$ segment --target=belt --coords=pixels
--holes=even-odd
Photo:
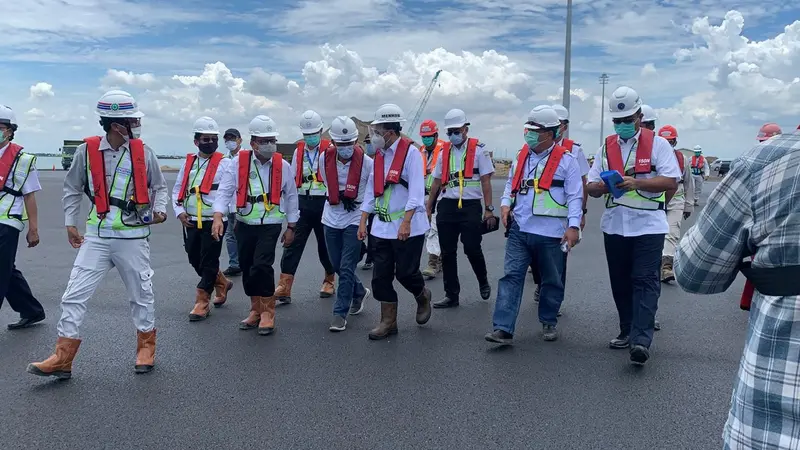
[[[247,196],[246,199],[247,202],[252,204],[259,203],[263,203],[266,198],[266,194],[261,194],[257,196]]]
[[[190,188],[189,192],[192,194],[196,194],[198,192],[199,188],[200,187],[195,186],[195,187]],[[211,189],[212,190],[216,190],[219,188],[219,184],[212,184]]]
[[[532,179],[526,179],[528,180],[523,180],[523,186],[534,187],[536,187],[536,180]],[[551,187],[564,187],[564,180],[552,180],[551,185]]]
[[[787,266],[770,268],[752,268],[751,261],[741,263],[740,270],[753,285],[756,290],[764,295],[785,297],[788,296],[796,296],[800,295],[800,285],[797,281],[800,276],[800,265]]]
[[[136,204],[132,201],[127,201],[113,197],[109,197],[109,205],[114,206],[126,212],[136,212]]]

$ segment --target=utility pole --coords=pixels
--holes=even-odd
[[[562,105],[569,110],[570,106],[570,94],[571,86],[570,88],[571,74],[571,48],[572,26],[572,0],[567,0],[566,38],[565,47],[564,74],[562,100]],[[566,132],[564,137],[568,137],[568,131]]]
[[[601,111],[600,137],[600,145],[602,146],[605,138],[604,133],[604,114],[607,101],[605,97],[605,87],[609,80],[609,76],[604,72],[599,78],[600,83],[602,86]]]

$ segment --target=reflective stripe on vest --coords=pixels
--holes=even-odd
[[[213,205],[207,202],[203,196],[208,195],[219,187],[213,184],[220,162],[223,158],[222,153],[216,152],[207,158],[201,158],[194,154],[188,154],[184,168],[183,178],[181,182],[181,190],[176,204],[183,206],[187,214],[194,217],[197,221],[198,230],[203,228],[202,219],[209,220],[213,218]]]
[[[375,198],[375,206],[374,211],[377,218],[384,222],[392,222],[403,218],[406,212],[407,211],[403,210],[392,212],[389,209],[391,195],[395,186],[394,184],[390,184],[386,188],[382,196]]]
[[[320,175],[319,156],[331,146],[331,141],[325,140],[321,140],[318,148],[316,161],[317,167],[315,171],[313,167],[312,162],[306,155],[305,151],[306,147],[305,142],[301,140],[297,143],[296,152],[296,156],[300,159],[296,162],[295,181],[298,190],[310,191],[311,190],[325,192],[327,188],[323,182]],[[308,170],[306,170],[306,162],[308,162]]]
[[[237,189],[237,220],[249,225],[263,225],[266,218],[282,220],[286,216],[280,205],[280,198],[282,183],[283,160],[281,154],[277,152],[273,154],[271,161],[270,180],[267,180],[271,190],[267,193],[260,172],[257,168],[255,158],[252,151],[239,150],[239,185]]]
[[[426,193],[429,193],[431,187],[434,179],[433,174],[434,170],[444,143],[444,142],[438,139],[429,159],[427,148],[423,146],[420,150],[422,158],[423,172],[425,175],[425,185]]]
[[[21,231],[25,228],[23,222],[28,220],[27,213],[23,202],[22,214],[12,214],[11,211],[17,200],[22,201],[22,188],[35,165],[36,156],[21,152],[23,147],[12,142],[8,145],[3,156],[0,160],[0,185],[2,189],[0,193],[0,223],[10,226]]]
[[[606,194],[606,208],[612,208],[618,206],[623,206],[635,209],[644,210],[664,210],[666,206],[665,204],[666,196],[664,191],[655,197],[646,197],[642,192],[636,191],[628,191],[621,197],[615,200],[611,194]],[[647,142],[640,139],[636,142],[635,147],[629,153],[622,172],[626,175],[635,177],[638,175],[643,175],[642,170],[645,165],[651,168],[648,173],[655,173],[655,168],[651,165],[650,156],[652,148],[648,148],[639,149],[640,142]],[[609,140],[608,138],[603,149],[601,168],[605,170],[610,167],[608,154]],[[642,134],[646,131],[653,132],[649,130],[641,129]],[[616,135],[609,136],[616,139]],[[616,148],[612,148],[612,151],[616,151]],[[621,149],[619,158],[621,161]],[[637,166],[637,160],[641,160]],[[652,146],[652,139],[649,144]],[[616,147],[619,147],[618,140]],[[630,157],[634,154],[634,158]]]
[[[552,197],[551,190],[560,189],[564,193],[564,179],[555,179],[555,173],[566,150],[563,146],[555,146],[548,156],[540,160],[534,170],[532,179],[523,179],[530,150],[526,143],[518,155],[517,163],[512,180],[512,207],[516,202],[516,195],[526,195],[532,192],[533,197],[532,204],[532,214],[536,216],[542,216],[562,218],[568,217],[568,208],[566,204],[560,204]]]
[[[691,164],[692,174],[695,175],[700,175],[704,168],[705,160],[703,156],[698,156],[694,155],[696,156],[692,156]]]

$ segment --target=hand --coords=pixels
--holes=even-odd
[[[427,208],[426,210],[427,216],[429,223],[431,222],[432,218],[432,212],[430,208]]]
[[[488,211],[484,211],[484,220],[486,221],[486,225],[488,228],[492,228],[496,225],[497,221],[497,217],[495,216],[494,216],[493,212]]]
[[[586,218],[586,214],[582,214],[581,218],[580,227],[581,231],[583,231],[585,227]]]
[[[28,233],[27,231],[26,239],[28,244],[28,248],[32,248],[37,246],[40,242],[38,232],[38,230],[34,228],[29,228]]]
[[[295,231],[291,228],[287,228],[281,238],[281,242],[283,243],[283,247],[286,248],[290,246],[294,240],[295,236]]]
[[[683,218],[684,220],[688,219],[691,215],[691,212],[685,211],[683,214]]]
[[[578,230],[574,228],[569,227],[562,238],[561,242],[568,242],[569,247],[571,248],[577,245],[579,238]]]
[[[358,233],[357,236],[360,241],[362,241],[367,238],[367,232],[366,227],[363,223],[359,225]]]
[[[404,241],[408,239],[410,235],[411,231],[411,226],[410,221],[403,220],[400,225],[398,232],[398,238],[400,241]]]
[[[506,206],[502,206],[501,209],[501,218],[504,228],[508,228],[509,224],[510,214],[510,207]]]
[[[219,241],[221,237],[224,233],[224,224],[221,218],[215,216],[213,219],[211,231],[212,237],[214,240]]]
[[[154,219],[153,224],[159,224],[165,222],[167,219],[166,213],[162,212],[154,212]]]
[[[623,176],[623,182],[616,185],[616,187],[621,189],[625,191],[632,191],[638,189],[638,181],[636,178],[628,176]]]
[[[184,227],[189,228],[194,228],[195,226],[189,219],[189,218],[188,214],[184,212],[179,215],[178,218]],[[212,227],[212,233],[213,231],[213,225]]]
[[[73,248],[80,248],[84,241],[84,237],[80,234],[77,228],[73,226],[68,226],[67,229],[68,236],[68,240],[70,244]]]

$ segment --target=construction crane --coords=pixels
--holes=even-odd
[[[440,68],[435,74],[430,84],[421,98],[418,102],[414,107],[416,111],[410,126],[410,129],[405,132],[409,133],[415,133],[417,132],[416,128],[420,121],[421,117],[436,85],[440,74],[442,71]]]

